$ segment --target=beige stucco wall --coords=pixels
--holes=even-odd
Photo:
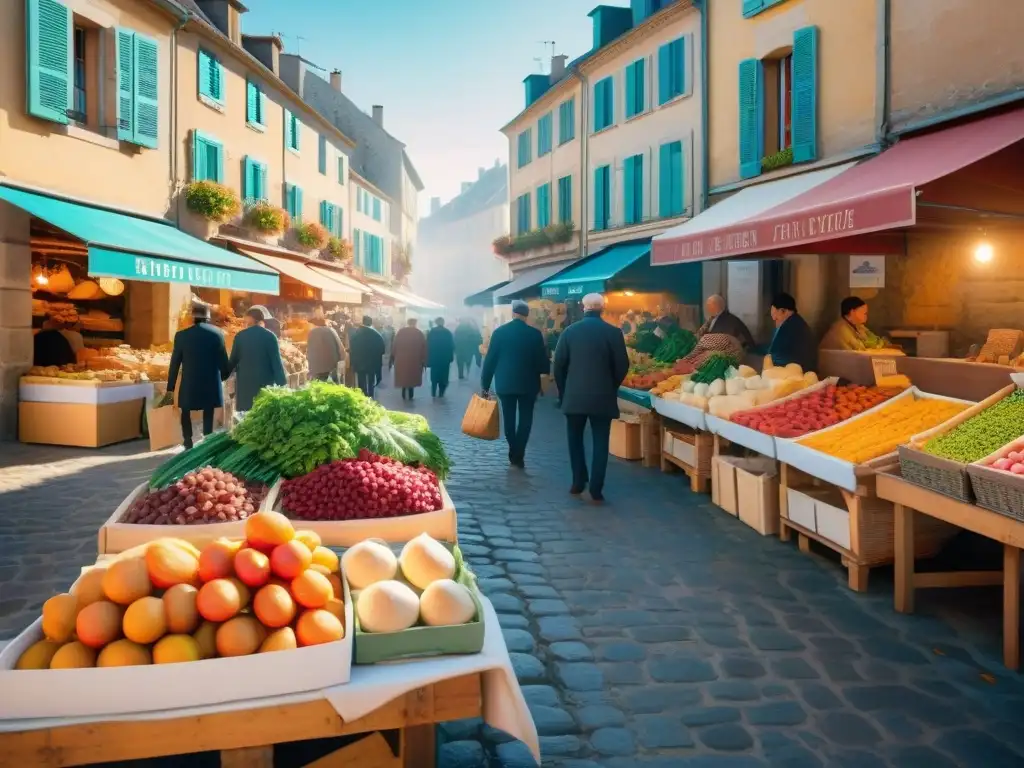
[[[640,233],[635,230],[648,229],[644,234],[655,234],[681,217],[657,223],[659,203],[659,155],[661,144],[682,141],[684,157],[684,204],[690,211],[702,188],[700,132],[701,121],[700,54],[700,18],[698,10],[692,8],[676,16],[670,23],[653,25],[645,32],[639,30],[628,38],[628,45],[612,45],[614,55],[583,71],[587,78],[592,106],[594,84],[611,75],[614,79],[613,93],[615,122],[611,127],[589,137],[589,165],[587,173],[588,199],[585,219],[590,230],[594,227],[593,182],[595,168],[611,165],[611,213],[608,231],[589,233],[589,243],[598,248],[606,240],[622,239],[625,216],[624,183],[624,160],[636,154],[643,154],[643,220],[655,226],[629,227],[631,237]],[[680,37],[684,37],[686,94],[658,106],[658,51],[660,46]],[[625,68],[640,58],[645,59],[645,111],[627,121],[625,117]]]
[[[320,201],[326,201],[343,208],[343,238],[351,240],[350,216],[353,209],[349,206],[349,187],[350,149],[334,136],[326,132],[327,142],[326,173],[319,173],[319,140],[320,132],[305,119],[295,102],[278,93],[270,92],[267,99],[275,102],[274,110],[282,115],[277,119],[283,127],[283,110],[286,108],[299,115],[300,125],[299,153],[285,150],[283,154],[284,166],[284,182],[297,185],[303,190],[303,220],[320,222]],[[338,156],[345,156],[345,184],[339,183]],[[283,188],[281,201],[283,205]]]
[[[55,192],[161,217],[167,212],[171,182],[170,148],[172,103],[170,89],[172,18],[151,4],[125,0],[61,0],[66,7],[101,28],[105,61],[102,88],[108,95],[116,90],[113,29],[122,25],[156,40],[159,47],[159,108],[160,138],[157,150],[117,141],[113,128],[106,131],[57,124],[29,116],[26,110],[25,2],[5,1],[0,26],[0,135],[0,177]],[[114,125],[113,102],[103,116],[102,125]],[[87,97],[97,101],[99,93],[91,92]]]
[[[890,124],[895,128],[1002,95],[1024,91],[1024,45],[1020,42],[1024,28],[1024,3],[1013,0],[896,0],[892,5],[891,17]]]
[[[739,180],[738,69],[740,61],[750,58],[765,58],[792,45],[793,31],[813,24],[819,28],[818,73],[818,159],[854,151],[873,143],[876,135],[877,77],[877,0],[787,0],[749,19],[742,16],[742,0],[716,0],[711,6],[709,18],[709,103],[710,183],[713,188]],[[923,12],[918,16],[924,30],[928,14]]]

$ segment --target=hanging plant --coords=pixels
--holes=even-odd
[[[506,234],[495,238],[492,242],[493,250],[495,254],[504,256],[510,254],[512,250],[513,239],[510,235]]]
[[[324,255],[328,256],[331,260],[346,261],[351,258],[352,251],[351,244],[346,240],[336,237],[330,237],[324,251]]]
[[[246,226],[263,234],[271,235],[280,234],[288,227],[290,220],[286,210],[261,200],[250,204],[245,213],[244,222]]]
[[[296,239],[303,247],[314,249],[322,249],[328,241],[328,233],[324,227],[315,222],[302,222],[295,229]]]
[[[400,280],[412,273],[412,248],[411,243],[403,246],[396,243],[393,247],[392,254],[392,274],[396,279]]]
[[[224,222],[236,216],[241,211],[241,205],[237,194],[231,189],[223,185],[210,181],[197,181],[189,184],[185,189],[185,198],[187,209],[211,221]]]

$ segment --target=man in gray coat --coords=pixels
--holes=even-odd
[[[608,458],[611,422],[619,416],[618,390],[628,371],[629,361],[622,331],[601,319],[605,299],[599,294],[589,294],[583,298],[584,318],[569,326],[560,337],[555,351],[554,374],[563,412],[566,416],[569,452],[572,469],[571,495],[581,495],[589,482],[591,499],[596,502],[604,501],[603,490]],[[588,476],[583,438],[589,420],[593,443],[592,469]]]

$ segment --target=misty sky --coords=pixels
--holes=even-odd
[[[557,52],[574,58],[592,47],[592,21],[585,15],[599,3],[594,0],[378,0],[369,3],[353,0],[245,0],[249,12],[242,17],[242,29],[247,34],[281,33],[287,52],[297,52],[327,71],[336,68],[343,72],[343,90],[367,113],[372,104],[384,104],[385,128],[406,144],[426,188],[420,201],[420,213],[426,212],[430,196],[440,196],[445,202],[458,193],[462,181],[476,180],[478,167],[507,161],[507,142],[498,130],[524,108],[523,77],[540,70],[536,58],[543,58],[546,73],[552,48],[541,41],[556,40]],[[606,4],[627,5],[626,0],[613,0]]]

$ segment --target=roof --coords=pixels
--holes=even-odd
[[[470,217],[484,210],[508,203],[508,169],[505,164],[488,169],[469,189],[455,197],[438,210],[420,221],[420,226],[424,228],[456,221]]]
[[[350,178],[354,178],[358,184],[367,190],[391,202],[394,202],[389,195],[367,179],[360,173],[354,170],[350,166],[349,171]]]
[[[425,187],[406,150],[403,147],[403,164],[407,173],[418,191],[423,191]]]
[[[567,64],[565,72],[561,78],[555,82],[549,85],[549,87],[541,97],[526,107],[500,129],[503,132],[509,128],[538,105],[540,101],[555,91],[564,83],[577,76],[579,67],[588,58],[596,52],[594,51],[589,51]]]

